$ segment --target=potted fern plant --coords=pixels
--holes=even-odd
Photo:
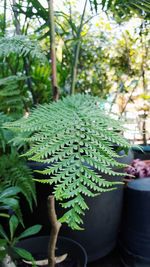
[[[94,244],[92,234],[102,236],[104,234],[97,231],[99,221],[103,221],[103,230],[107,232],[107,237],[111,227],[114,230],[113,239],[116,238],[120,216],[121,206],[121,198],[122,194],[119,188],[116,192],[114,189],[121,186],[120,183],[124,175],[121,170],[120,173],[113,168],[123,168],[126,164],[119,162],[120,156],[113,150],[113,144],[116,144],[126,150],[131,146],[128,143],[119,133],[123,128],[118,121],[114,120],[104,112],[99,98],[88,95],[76,94],[62,99],[52,103],[41,106],[33,110],[28,118],[23,118],[10,124],[4,126],[20,133],[20,142],[25,141],[30,144],[30,148],[24,155],[30,160],[44,163],[46,168],[38,173],[47,175],[47,179],[42,179],[41,182],[51,186],[55,198],[64,211],[59,221],[68,225],[71,229],[76,230],[81,230],[85,227],[85,231],[80,231],[79,236],[90,230],[91,237],[86,237],[81,244],[84,245],[88,238],[91,245],[92,249],[96,250]],[[105,223],[103,220],[104,214],[101,216],[98,203],[103,201],[99,196],[109,195],[113,192],[110,199],[105,200],[105,214],[107,217]],[[90,206],[90,212],[87,204],[94,196],[96,200],[96,205]],[[108,241],[109,245],[104,253],[107,253],[114,245],[114,240]],[[76,236],[74,240],[78,240],[76,233],[72,230],[71,235]],[[87,219],[87,223],[85,225],[83,218],[84,214]],[[19,142],[19,134],[16,140],[14,138],[14,143]],[[110,208],[112,203],[115,205],[111,211]],[[117,222],[113,222],[111,217],[113,216]],[[91,219],[88,218],[88,214],[91,214]],[[106,181],[106,176],[111,179]],[[88,259],[93,260],[93,255]],[[58,216],[62,213],[58,211]],[[100,255],[94,256],[94,259]],[[47,193],[49,194],[49,188]],[[107,228],[108,224],[109,230]]]
[[[29,252],[30,258],[27,262],[22,256],[21,262],[28,265],[21,265],[21,267],[31,266],[34,258],[34,264],[38,266],[43,266],[54,267],[58,264],[64,264],[61,266],[79,266],[86,267],[87,261],[87,255],[83,247],[79,243],[72,240],[68,238],[62,237],[58,237],[59,231],[61,227],[61,222],[57,218],[55,207],[55,199],[53,195],[48,196],[48,213],[50,221],[51,227],[50,237],[48,236],[39,236],[34,238],[30,238],[22,241],[18,244],[19,248]]]

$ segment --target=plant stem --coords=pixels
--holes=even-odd
[[[77,74],[77,68],[79,56],[80,49],[81,37],[81,33],[83,25],[83,22],[85,14],[87,3],[88,0],[85,0],[85,2],[83,12],[81,18],[80,26],[79,27],[76,38],[77,38],[77,43],[74,48],[74,58],[72,67],[71,82],[71,86],[70,93],[71,95],[75,93],[75,89]]]
[[[49,10],[49,17],[50,33],[50,54],[51,58],[52,72],[52,82],[53,98],[54,101],[57,101],[59,97],[59,91],[57,81],[57,72],[56,57],[55,40],[55,30],[54,15],[53,4],[53,0],[48,0]]]
[[[61,223],[57,220],[57,216],[55,210],[55,201],[54,196],[49,196],[48,199],[48,213],[51,224],[51,234],[49,243],[48,248],[48,267],[55,267],[56,261],[55,256],[56,244],[58,236],[59,231],[61,226]]]

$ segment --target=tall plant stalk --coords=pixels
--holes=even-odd
[[[20,23],[18,17],[18,13],[16,5],[16,0],[13,0],[13,6],[12,7],[14,15],[15,20],[14,20],[16,32],[17,35],[20,35],[21,34],[21,30]]]
[[[48,0],[49,12],[49,16],[50,34],[50,55],[51,59],[52,73],[52,81],[53,99],[55,101],[57,101],[59,97],[59,91],[57,81],[57,71],[56,56],[55,39],[55,30],[54,13],[53,4],[53,0]]]
[[[27,77],[26,82],[29,89],[32,95],[33,103],[33,105],[36,105],[37,103],[36,97],[32,88],[32,80],[29,74],[30,70],[30,65],[29,60],[26,56],[24,59],[23,57],[24,65],[24,69]],[[16,33],[17,35],[21,35],[22,34],[21,29],[20,22],[18,18],[18,12],[16,4],[17,4],[16,1],[17,0],[13,0],[12,11],[13,9],[14,17],[14,21]],[[27,108],[28,107],[25,107],[26,111],[28,111]]]
[[[80,24],[78,29],[77,36],[77,42],[74,48],[74,56],[72,68],[71,79],[71,85],[70,94],[74,94],[75,93],[75,89],[77,74],[77,68],[79,56],[81,40],[81,32],[83,27],[83,23],[86,9],[88,0],[85,0],[83,11],[81,18]]]
[[[146,63],[148,56],[148,47],[146,45],[146,41],[144,40],[145,32],[147,31],[146,26],[146,24],[144,20],[141,25],[141,33],[140,31],[141,39],[142,51],[143,51],[142,55],[141,70],[142,81],[143,89],[143,93],[146,94],[147,94],[147,89],[148,89],[147,87],[146,74],[147,62]],[[146,123],[147,115],[145,111],[144,112],[144,113],[142,125],[142,134],[143,144],[146,145],[147,145],[147,136],[146,132],[147,134]]]
[[[3,35],[5,35],[6,31],[6,10],[7,4],[7,0],[4,0],[4,15],[3,28]]]

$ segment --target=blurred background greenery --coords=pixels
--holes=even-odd
[[[125,0],[125,1],[104,0],[60,1],[54,1],[55,34],[57,67],[57,74],[58,86],[60,93],[60,97],[64,96],[73,92],[73,91],[87,93],[98,96],[106,100],[106,110],[115,114],[119,118],[123,117],[131,130],[124,134],[133,142],[148,142],[149,138],[150,70],[150,6],[149,1],[144,0],[140,1]],[[30,109],[38,105],[52,101],[53,97],[53,91],[51,80],[52,66],[50,56],[50,30],[48,1],[38,0],[0,0],[0,7],[0,111],[7,116],[8,120],[13,120],[29,113]]]

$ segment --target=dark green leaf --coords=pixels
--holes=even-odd
[[[31,253],[24,249],[17,247],[13,248],[13,249],[17,255],[18,255],[23,259],[34,262],[34,259]]]
[[[2,192],[1,192],[0,196],[0,200],[3,198],[5,198],[17,195],[20,191],[20,188],[16,186],[12,186],[12,187],[6,189]]]
[[[18,240],[22,239],[23,238],[28,237],[32,235],[36,234],[41,230],[42,226],[40,225],[37,225],[33,226],[27,229],[22,233],[21,234],[20,236],[19,234]]]
[[[10,229],[11,240],[12,240],[15,233],[16,229],[17,228],[19,223],[18,218],[14,215],[12,215],[9,221],[9,225]]]
[[[0,234],[5,240],[9,241],[8,237],[1,224],[0,227]]]

